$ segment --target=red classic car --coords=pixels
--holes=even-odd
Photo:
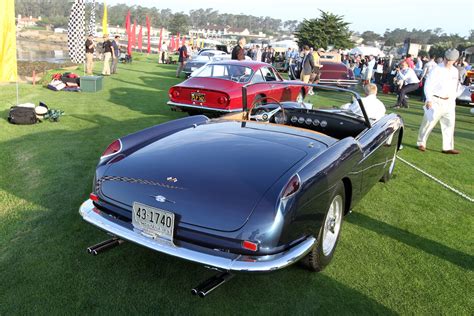
[[[192,77],[177,85],[170,88],[168,105],[174,110],[186,111],[191,114],[207,112],[224,113],[241,111],[242,105],[242,86],[251,83],[262,83],[248,88],[247,92],[247,101],[251,103],[260,100],[262,104],[269,100],[302,102],[307,92],[307,87],[292,85],[290,80],[288,85],[274,84],[285,81],[275,69],[274,67],[266,63],[250,61],[227,60],[208,63],[194,73]]]
[[[354,80],[355,78],[352,70],[343,63],[341,62],[325,61],[321,61],[322,69],[321,67],[320,82],[318,83],[322,84],[338,86],[343,87],[349,87],[357,84],[358,80]],[[300,60],[289,67],[289,78],[292,79],[300,78]]]

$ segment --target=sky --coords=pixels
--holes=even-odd
[[[421,29],[433,29],[440,27],[447,33],[457,33],[462,36],[467,36],[470,29],[474,29],[474,0],[458,1],[436,0],[363,0],[348,1],[338,0],[288,0],[284,1],[276,0],[266,0],[262,1],[256,0],[193,0],[171,1],[141,0],[107,0],[107,4],[125,3],[129,5],[138,5],[163,9],[168,8],[174,12],[183,12],[188,13],[190,9],[211,8],[221,13],[246,14],[257,16],[267,16],[284,20],[300,20],[319,17],[319,9],[344,16],[346,21],[351,23],[350,29],[359,32],[370,30],[380,34],[384,33],[386,29],[405,28],[410,30],[414,28]]]

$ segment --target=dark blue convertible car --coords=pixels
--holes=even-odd
[[[230,277],[233,272],[263,272],[281,269],[301,260],[310,270],[320,271],[331,261],[339,238],[344,215],[380,180],[387,181],[392,176],[403,133],[403,121],[397,114],[389,114],[375,122],[370,120],[357,93],[339,88],[313,86],[317,95],[313,100],[313,109],[306,109],[294,102],[280,102],[270,99],[253,106],[246,103],[246,86],[243,90],[243,108],[241,112],[213,119],[201,115],[183,118],[155,126],[118,139],[111,143],[101,157],[95,173],[93,191],[79,209],[84,220],[112,235],[112,239],[88,248],[89,252],[97,254],[124,241],[130,241],[157,251],[192,261],[222,272],[194,289],[193,293],[204,296]],[[363,116],[337,108],[345,102],[359,102]]]

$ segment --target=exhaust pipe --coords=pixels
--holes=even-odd
[[[208,295],[214,290],[229,280],[234,276],[233,274],[226,272],[222,273],[214,276],[200,284],[196,287],[191,290],[192,295],[197,295],[202,298],[203,298]]]
[[[113,248],[123,243],[124,241],[118,238],[114,238],[107,240],[93,246],[87,248],[88,253],[93,255],[97,255],[105,251]]]

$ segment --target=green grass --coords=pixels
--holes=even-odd
[[[212,273],[196,264],[169,257],[129,243],[95,258],[86,254],[86,247],[104,239],[106,235],[81,220],[77,210],[90,191],[93,173],[99,155],[110,142],[118,137],[184,115],[169,110],[166,104],[168,88],[180,80],[174,78],[175,66],[159,65],[153,60],[144,56],[130,65],[119,65],[119,75],[104,78],[104,90],[97,93],[52,92],[40,86],[20,85],[20,102],[44,102],[67,113],[58,123],[45,122],[32,126],[16,126],[8,124],[6,118],[10,104],[16,102],[14,85],[0,86],[0,315],[21,314],[245,314],[434,314],[473,315],[474,228],[473,205],[398,161],[394,179],[387,184],[378,183],[346,219],[336,254],[331,265],[323,273],[311,274],[297,265],[272,274],[238,276],[204,300],[191,296],[190,289]],[[439,128],[435,129],[429,140],[427,152],[421,153],[414,148],[421,116],[421,103],[411,97],[409,110],[399,110],[407,126],[401,156],[469,195],[474,197],[474,118],[465,107],[457,107],[456,147],[463,152],[460,156],[441,155],[441,137]],[[382,95],[382,99],[388,107],[394,103],[394,97]]]

